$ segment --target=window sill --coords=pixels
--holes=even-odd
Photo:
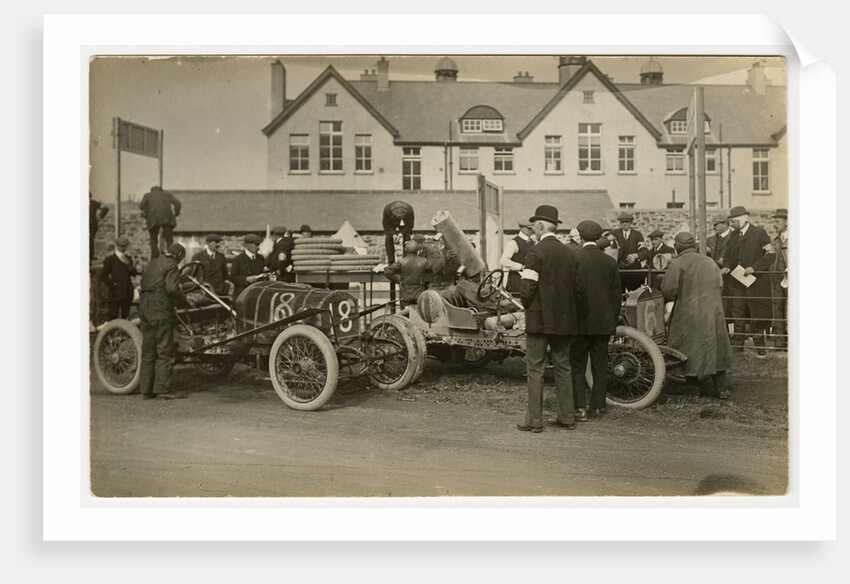
[[[564,172],[562,171],[544,171],[544,175],[560,176],[564,175]]]
[[[494,175],[514,175],[517,173],[514,171],[494,171]]]
[[[672,176],[684,176],[687,174],[683,171],[667,171],[666,170],[665,175]]]
[[[288,174],[293,175],[310,175],[312,171],[306,170],[290,170]]]
[[[577,174],[580,175],[604,175],[604,171],[599,170],[601,171],[578,171]]]
[[[459,173],[461,175],[474,175],[479,174],[479,170],[460,170]]]
[[[638,174],[637,171],[618,171],[618,175],[636,175]]]
[[[374,171],[367,171],[361,170],[359,171],[355,171],[354,174],[357,175],[374,175]]]
[[[346,171],[338,171],[320,170],[318,175],[344,175]]]
[[[754,196],[772,196],[772,192],[770,191],[753,191],[752,194]]]

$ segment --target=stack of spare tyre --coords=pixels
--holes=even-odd
[[[360,272],[372,270],[380,261],[379,256],[358,254],[343,246],[342,239],[329,237],[296,238],[292,252],[293,268],[294,272]]]

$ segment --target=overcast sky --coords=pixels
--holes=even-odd
[[[260,130],[271,121],[271,62],[280,57],[287,70],[287,99],[294,99],[331,63],[346,79],[356,80],[363,71],[374,69],[379,56],[321,56],[190,57],[186,56],[168,58],[106,57],[93,59],[90,69],[91,182],[94,199],[113,202],[117,191],[117,154],[113,147],[112,122],[114,116],[164,132],[163,186],[167,189],[266,189],[266,137]],[[558,56],[452,56],[459,68],[458,81],[511,81],[518,71],[529,72],[536,82],[558,82]],[[664,83],[743,83],[755,57],[708,57],[656,57],[664,69]],[[123,152],[121,161],[122,179],[122,199],[136,200],[158,181],[157,160]],[[390,79],[434,79],[434,64],[444,55],[388,56]],[[648,56],[613,57],[591,57],[595,64],[616,83],[638,83],[640,70]],[[786,74],[782,59],[766,59],[768,78],[784,85]]]

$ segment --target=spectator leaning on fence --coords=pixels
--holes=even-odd
[[[788,216],[787,209],[780,208],[776,210],[772,218],[774,219],[776,235],[773,240],[773,246],[775,253],[775,259],[770,271],[777,273],[771,274],[773,298],[773,324],[774,346],[778,348],[787,348],[787,303],[788,281]]]
[[[749,287],[733,277],[732,286],[734,292],[732,303],[732,314],[734,321],[733,345],[736,351],[743,351],[745,339],[751,335],[759,357],[766,357],[765,336],[771,317],[772,308],[770,280],[769,275],[764,272],[770,269],[774,260],[773,244],[764,229],[750,223],[748,211],[742,206],[736,206],[731,209],[729,217],[735,231],[729,244],[729,266],[733,271],[740,265],[745,275],[753,275],[756,279]]]
[[[680,351],[687,356],[684,366],[684,374],[689,390],[702,396],[710,396],[726,399],[730,396],[726,373],[731,359],[731,346],[726,327],[721,300],[722,278],[720,271],[712,259],[699,253],[694,236],[686,231],[675,235],[674,244],[677,255],[671,262],[661,284],[661,290],[666,301],[673,301],[674,305],[668,323],[667,345]],[[702,392],[699,377],[711,375],[713,386],[711,390]]]

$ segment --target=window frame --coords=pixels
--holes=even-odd
[[[310,138],[309,134],[289,134],[289,174],[310,174]],[[293,168],[293,162],[297,161],[304,164],[304,168],[300,168],[301,164],[298,164],[299,168]],[[297,143],[292,140],[295,138],[304,138],[304,143]],[[298,148],[298,156],[294,158],[293,153],[294,148]]]
[[[717,148],[705,148],[705,170],[706,174],[718,174],[719,170],[718,161],[719,154]],[[709,163],[711,162],[714,168],[709,168]]]
[[[555,175],[559,175],[564,174],[563,139],[562,135],[548,135],[544,137],[544,174]],[[553,166],[557,166],[557,168],[549,168],[551,161]]]
[[[473,118],[474,119],[461,119],[461,133],[482,133],[482,126],[483,128],[482,120]]]
[[[422,160],[421,155],[421,147],[402,147],[402,191],[417,191],[421,190],[421,178],[422,174],[421,169]],[[406,185],[407,180],[411,181]]]
[[[604,173],[602,162],[602,134],[601,123],[597,122],[580,122],[578,125],[578,174],[589,175],[596,175]],[[587,162],[582,159],[582,151],[587,151]],[[589,168],[582,169],[583,161]],[[593,165],[594,162],[598,163],[598,168],[594,169]],[[595,150],[597,157],[592,156]],[[582,132],[583,126],[586,131]],[[587,144],[583,144],[586,140]]]
[[[355,134],[354,142],[355,144],[355,174],[374,174],[372,166],[372,134]],[[365,139],[368,140],[363,143],[359,143]]]
[[[477,174],[480,169],[480,157],[479,148],[475,147],[459,147],[458,152],[458,170],[459,174]],[[470,163],[474,162],[474,168],[470,167],[464,169],[464,162],[466,159],[467,166],[471,166]]]
[[[583,90],[582,97],[582,104],[595,104],[595,92],[592,90]]]
[[[686,173],[685,164],[685,154],[683,149],[668,148],[666,149],[665,164],[665,175],[681,175]],[[676,160],[680,161],[681,169],[670,169],[670,160]]]
[[[618,137],[618,174],[636,174],[636,136],[632,135],[622,135]],[[624,162],[628,165],[629,162],[632,168],[623,168]],[[630,153],[630,156],[623,156]]]
[[[337,100],[337,93],[325,93],[325,99],[326,97],[325,106],[328,107],[335,107],[338,105]]]
[[[342,121],[319,121],[319,174],[344,174],[344,153],[343,149],[344,145],[342,125]],[[328,137],[328,144],[324,146],[323,142],[324,137]],[[330,124],[330,132],[325,132],[325,126]],[[328,168],[323,168],[323,164],[327,161]],[[336,162],[338,162],[338,168],[334,168]],[[324,153],[326,149],[328,156],[326,157]],[[338,143],[334,143],[336,138],[338,138]]]
[[[753,194],[770,194],[770,148],[753,148],[752,155],[753,164],[752,167],[753,171],[752,180]],[[758,178],[764,181],[765,188],[757,188],[756,182]],[[757,173],[757,165],[764,168],[764,173]],[[764,153],[763,157],[757,156],[757,153]]]
[[[514,163],[514,149],[510,147],[494,147],[494,174],[515,174]]]

